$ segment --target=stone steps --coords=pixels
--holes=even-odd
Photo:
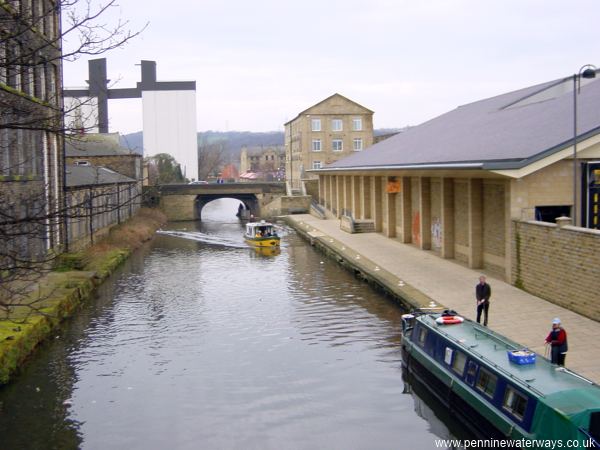
[[[368,233],[375,232],[375,225],[373,221],[360,220],[356,220],[355,222],[354,220],[354,232],[357,233]]]

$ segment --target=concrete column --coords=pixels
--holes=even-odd
[[[365,175],[362,179],[362,193],[361,197],[364,204],[362,209],[363,213],[364,219],[370,219],[372,216],[372,204],[373,204],[372,200],[371,177]]]
[[[324,194],[323,205],[325,209],[329,209],[329,182],[330,176],[326,174],[323,178],[324,182]]]
[[[324,187],[325,180],[325,176],[321,175],[319,175],[318,188],[319,192],[318,194],[319,198],[318,199],[318,203],[324,205],[325,201],[325,185]]]
[[[386,226],[387,230],[386,235],[387,237],[392,238],[396,237],[396,198],[398,194],[394,193],[385,193],[385,195],[387,202]]]
[[[473,269],[478,269],[483,267],[483,184],[482,179],[470,179],[468,183],[468,231],[469,245],[468,266]]]
[[[511,191],[512,181],[506,181],[504,187],[504,198],[505,220],[505,280],[512,284],[516,281],[512,277],[512,244],[514,238],[512,228],[511,205],[511,199],[512,195]]]
[[[402,177],[401,183],[402,186],[401,197],[402,195],[401,214],[402,243],[412,243],[412,207],[411,184],[411,177]]]
[[[344,206],[346,213],[352,215],[352,217],[355,217],[352,208],[352,176],[344,176]]]
[[[328,196],[329,194],[328,201],[328,208],[331,212],[334,206],[334,185],[333,187],[334,177],[330,175],[328,177],[328,190],[329,188]]]
[[[442,243],[441,254],[442,258],[454,258],[454,248],[455,244],[454,235],[454,178],[442,178],[441,185],[441,223]]]
[[[358,176],[352,176],[352,205],[353,217],[356,219],[361,219],[362,217],[361,199],[360,192],[360,188],[362,177]]]
[[[336,207],[335,216],[338,218],[342,217],[341,216],[342,202],[342,194],[341,190],[342,186],[341,180],[341,176],[337,175],[335,177],[335,209]]]
[[[383,223],[382,214],[382,205],[383,201],[382,196],[382,178],[374,175],[371,179],[371,187],[373,194],[373,214],[375,230],[377,232],[381,232]]]
[[[419,177],[419,196],[420,226],[420,234],[421,236],[420,249],[427,250],[431,249],[431,185],[429,177]]]

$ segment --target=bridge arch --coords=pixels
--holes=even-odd
[[[201,220],[202,210],[207,203],[220,198],[232,198],[240,201],[249,209],[248,213],[260,218],[266,207],[272,212],[272,207],[268,206],[278,201],[286,195],[285,183],[277,182],[265,183],[226,183],[220,184],[216,183],[204,184],[178,184],[144,187],[144,193],[146,201],[153,200],[166,215],[168,220],[175,221]]]
[[[209,203],[215,200],[227,198],[238,200],[243,204],[245,209],[249,210],[249,214],[258,217],[260,210],[260,206],[259,201],[255,194],[251,194],[203,194],[197,195],[194,202],[195,218],[200,221],[202,220],[202,209]]]

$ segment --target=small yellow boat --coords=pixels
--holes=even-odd
[[[280,245],[280,239],[275,230],[274,224],[262,220],[259,222],[250,222],[246,224],[246,230],[244,236],[245,241],[250,245],[254,247],[275,247]]]

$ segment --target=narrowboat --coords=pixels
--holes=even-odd
[[[274,247],[280,245],[280,238],[277,233],[274,225],[261,219],[261,222],[250,222],[246,224],[246,229],[244,236],[245,241],[250,245],[254,247]]]
[[[452,311],[438,312],[416,312],[402,316],[402,355],[403,367],[410,376],[424,386],[447,407],[467,424],[477,436],[483,436],[490,439],[509,440],[521,448],[547,448],[548,442],[561,443],[556,446],[587,448],[600,448],[600,386],[572,371],[556,365],[501,335],[470,320],[464,319]]]

